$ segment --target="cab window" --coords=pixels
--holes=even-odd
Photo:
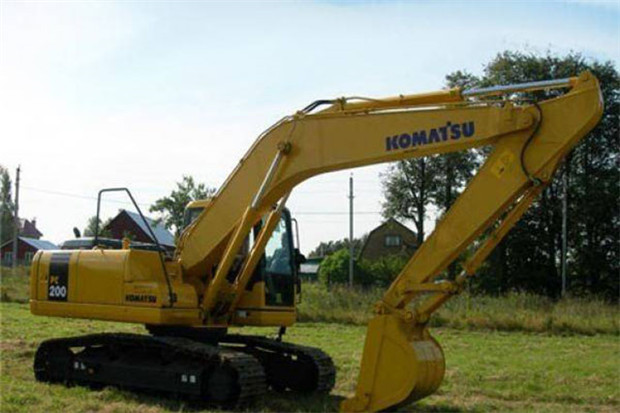
[[[274,230],[265,248],[264,257],[263,277],[265,284],[265,301],[266,305],[275,306],[294,306],[294,283],[295,279],[294,274],[292,241],[288,219],[288,215],[283,214],[282,218]]]
[[[203,207],[193,207],[191,208],[186,208],[184,215],[183,224],[183,228],[185,228],[194,222],[204,209]]]
[[[292,275],[292,268],[291,257],[292,257],[289,240],[289,234],[287,230],[285,221],[282,219],[274,230],[272,235],[265,248],[266,268],[267,272],[275,274]]]

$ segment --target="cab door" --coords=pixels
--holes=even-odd
[[[284,210],[281,218],[265,248],[261,268],[265,285],[265,306],[281,306],[290,307],[294,306],[295,296],[296,267],[294,259],[295,255],[290,220],[290,215],[288,211]]]

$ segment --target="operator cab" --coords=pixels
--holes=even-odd
[[[284,208],[280,221],[275,228],[266,246],[262,257],[246,287],[246,293],[239,306],[241,314],[247,313],[243,307],[252,307],[253,311],[257,311],[256,307],[294,307],[296,290],[300,292],[300,283],[298,275],[299,266],[305,259],[294,243],[290,212]],[[250,250],[264,223],[266,217],[257,224],[246,239],[235,259],[228,276],[229,282],[233,282],[241,268],[242,264]],[[184,229],[194,222],[211,201],[211,198],[207,199],[191,201],[187,206],[184,213]],[[257,294],[265,297],[258,300]]]
[[[280,221],[275,228],[265,248],[264,255],[246,289],[251,290],[253,284],[262,280],[264,284],[265,306],[283,306],[290,307],[294,306],[295,286],[297,279],[299,266],[295,259],[297,250],[294,245],[292,236],[290,212],[284,208]],[[254,227],[254,236],[257,236],[263,222],[262,221]]]
[[[187,205],[184,211],[183,222],[183,229],[187,228],[191,224],[195,221],[202,212],[206,206],[210,203],[212,198],[207,198],[205,199],[190,201]]]

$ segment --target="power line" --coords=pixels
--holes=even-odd
[[[315,194],[326,193],[341,194],[343,190],[300,190],[298,191],[294,191],[294,194]],[[369,189],[363,190],[365,189],[359,190],[359,189],[355,191],[357,192],[366,193],[371,193],[375,194],[379,191]]]
[[[55,195],[82,199],[93,200],[97,200],[97,197],[93,196],[75,194],[50,190],[43,189],[24,186],[20,188],[35,192],[45,193]],[[102,199],[102,202],[115,203],[130,205],[134,205],[131,202],[111,199]],[[142,203],[138,203],[138,205],[145,206],[150,206],[150,204]]]
[[[25,186],[21,186],[21,188],[30,191],[60,196],[97,201],[97,196],[91,196],[58,191]],[[295,215],[348,215],[349,211],[294,211]],[[381,215],[382,211],[355,211],[354,215]],[[131,202],[112,199],[102,199],[102,202],[117,203],[121,204],[132,205]],[[150,206],[150,204],[142,203],[139,202],[138,205],[143,206]]]
[[[339,211],[293,211],[295,215],[349,215],[349,212]],[[353,215],[379,215],[383,213],[379,211],[355,211]]]

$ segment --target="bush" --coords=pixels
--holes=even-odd
[[[388,255],[372,261],[368,260],[362,260],[359,265],[361,272],[365,273],[372,281],[372,285],[383,287],[389,286],[408,262],[408,257],[398,254],[400,255]]]
[[[384,287],[389,286],[396,277],[402,270],[408,261],[408,257],[400,255],[388,255],[376,260],[367,260],[355,261],[354,266],[354,284],[363,287],[375,286]],[[349,249],[343,248],[328,256],[321,264],[319,268],[319,280],[323,285],[338,284],[347,284],[349,279]]]
[[[344,248],[337,251],[324,259],[319,268],[319,272],[318,276],[321,283],[325,285],[336,284],[347,284],[349,281],[349,258],[350,256],[348,248]],[[372,285],[373,282],[372,277],[361,268],[356,260],[354,263],[354,284],[366,287]]]

